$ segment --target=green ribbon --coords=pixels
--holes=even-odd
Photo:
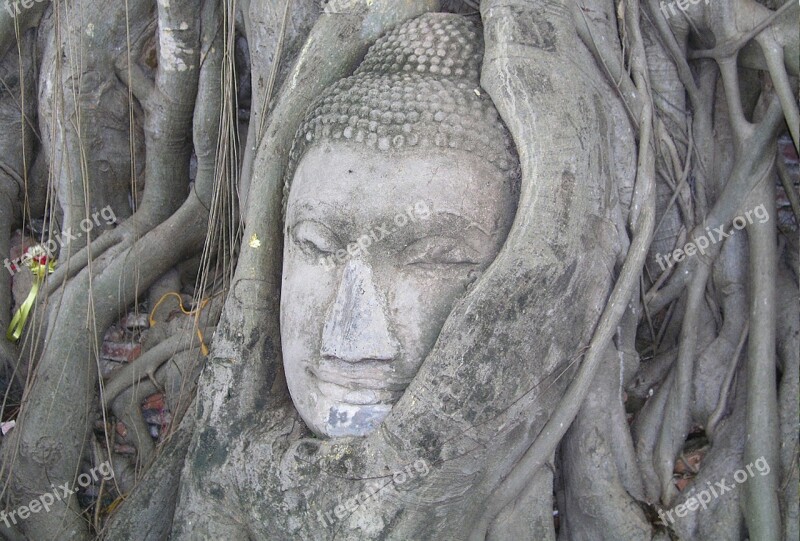
[[[37,261],[32,261],[30,265],[30,269],[34,276],[34,280],[31,290],[23,303],[14,315],[9,326],[6,336],[8,340],[15,342],[19,340],[21,336],[30,311],[34,304],[40,288],[46,275],[54,271],[55,261],[50,261],[43,264]]]

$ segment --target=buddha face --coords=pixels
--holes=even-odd
[[[495,258],[505,240],[516,210],[517,198],[508,178],[477,156],[461,150],[383,152],[358,145],[321,142],[309,148],[296,169],[287,202],[281,304],[281,331],[284,365],[289,391],[302,418],[317,435],[329,437],[365,435],[378,426],[405,390],[433,346],[451,308]]]

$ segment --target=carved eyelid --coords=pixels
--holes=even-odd
[[[327,252],[335,251],[339,247],[340,242],[337,236],[326,226],[318,222],[311,220],[302,220],[292,226],[292,237],[295,242],[301,246],[306,243],[309,243],[319,250]]]
[[[407,246],[404,250],[407,260],[407,264],[424,263],[423,259],[428,258],[441,258],[442,252],[446,255],[456,252],[459,252],[458,261],[446,262],[444,263],[478,263],[479,253],[465,242],[451,237],[441,237],[429,236],[418,240]],[[439,254],[430,253],[437,248],[441,249]]]

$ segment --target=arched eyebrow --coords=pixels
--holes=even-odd
[[[346,218],[339,216],[340,209],[336,205],[324,200],[316,200],[312,202],[306,201],[298,202],[290,216],[286,216],[287,221],[285,225],[289,230],[302,221],[315,221],[327,227],[332,231],[337,232],[350,229],[354,225]],[[473,219],[462,214],[455,210],[443,210],[432,211],[428,217],[408,222],[407,226],[397,228],[394,232],[399,234],[399,230],[408,228],[409,232],[424,230],[424,223],[437,218],[442,221],[450,223],[465,235],[472,231],[476,231],[488,240],[493,239],[493,233]],[[396,214],[388,214],[378,223],[367,226],[363,232],[358,235],[365,234],[381,225],[390,224],[394,215],[400,215],[404,213],[402,208],[398,208]]]
[[[290,227],[302,221],[316,221],[332,229],[344,227],[346,220],[336,219],[337,207],[326,200],[321,200],[307,201],[296,202],[292,210],[291,215],[287,212],[286,221],[286,225]],[[325,219],[320,219],[320,214],[324,215]]]

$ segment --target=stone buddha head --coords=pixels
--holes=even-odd
[[[300,415],[315,434],[325,437],[366,435],[378,426],[404,392],[434,344],[451,309],[500,252],[515,215],[519,191],[519,163],[513,143],[492,102],[478,84],[483,47],[481,29],[462,16],[440,13],[423,15],[392,30],[373,45],[355,74],[332,85],[311,107],[295,138],[286,179],[283,277],[280,314],[283,360],[290,395]]]

